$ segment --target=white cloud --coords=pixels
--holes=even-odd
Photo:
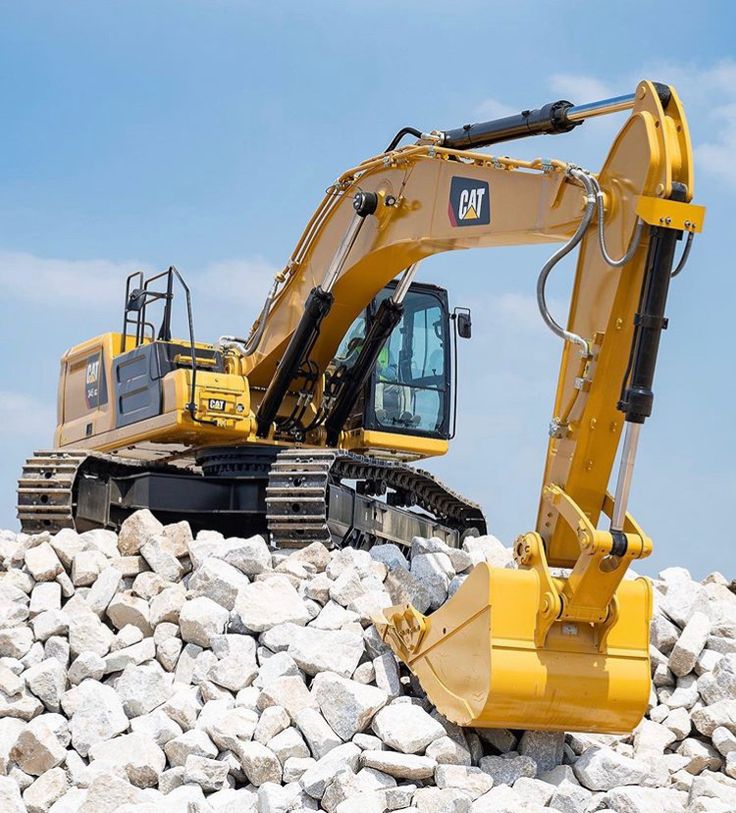
[[[15,439],[22,437],[47,438],[46,443],[50,443],[52,433],[56,423],[56,414],[55,403],[48,404],[30,395],[21,392],[5,390],[0,390],[0,405],[2,405],[3,419],[0,423],[0,435],[8,439]]]
[[[620,95],[620,91],[616,92],[607,84],[594,77],[575,74],[558,73],[551,76],[549,81],[550,89],[555,93],[568,99],[575,104],[583,104],[608,98],[616,95]]]
[[[35,305],[61,307],[71,310],[86,309],[92,299],[98,306],[122,306],[125,281],[130,273],[141,270],[148,274],[152,272],[152,264],[133,261],[116,261],[104,259],[85,260],[46,258],[23,252],[0,251],[0,283],[6,296]],[[247,307],[255,315],[265,297],[277,268],[261,257],[213,261],[203,269],[188,271],[179,269],[190,287],[195,298]]]
[[[519,110],[496,99],[492,98],[488,98],[480,103],[475,109],[475,113],[481,120],[491,120],[517,114]]]
[[[202,271],[192,275],[192,288],[198,295],[217,300],[227,299],[232,304],[246,305],[251,310],[255,304],[254,314],[260,307],[273,281],[274,276],[280,269],[263,258],[257,256],[252,258],[230,259],[211,263]]]
[[[0,281],[5,295],[38,305],[63,306],[74,309],[87,309],[92,298],[97,304],[121,303],[123,296],[123,284],[128,274],[141,269],[141,264],[133,262],[116,262],[108,260],[74,260],[43,258],[29,253],[0,251]]]

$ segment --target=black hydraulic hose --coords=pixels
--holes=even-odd
[[[406,134],[407,135],[411,135],[417,138],[422,138],[422,132],[412,127],[405,127],[398,131],[384,152],[389,152],[395,149]]]

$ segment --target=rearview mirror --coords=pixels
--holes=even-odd
[[[466,308],[455,308],[453,315],[455,320],[457,333],[460,338],[466,339],[470,339],[472,335],[472,320],[470,310]]]

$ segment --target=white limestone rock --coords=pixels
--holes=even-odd
[[[68,788],[67,774],[63,768],[57,766],[38,777],[23,793],[23,800],[27,809],[27,813],[47,813],[54,803],[64,795]],[[6,808],[0,807],[4,812]]]
[[[178,582],[186,572],[185,568],[172,551],[175,546],[164,536],[155,535],[140,547],[140,553],[152,571],[168,582]]]
[[[225,787],[228,774],[228,765],[218,760],[200,756],[191,753],[186,760],[184,768],[184,781],[198,785],[206,792],[216,791]]]
[[[68,692],[63,703],[64,709],[69,717],[69,710],[66,704],[67,697],[71,703],[71,717],[70,721],[71,741],[74,748],[81,756],[86,757],[94,744],[110,739],[127,730],[129,724],[120,699],[113,687],[88,679]]]
[[[258,706],[261,710],[274,705],[283,706],[287,711],[293,720],[302,709],[315,705],[318,700],[312,695],[302,679],[297,676],[285,675],[270,681],[262,690],[258,698]],[[321,675],[330,673],[320,673]]]
[[[139,788],[147,788],[156,787],[166,764],[166,756],[158,743],[152,737],[140,732],[135,732],[97,743],[90,748],[89,757],[92,763],[102,763],[110,770],[122,768],[129,782]]]
[[[244,772],[249,782],[257,787],[267,782],[280,783],[282,778],[282,767],[277,755],[266,746],[258,742],[250,741],[243,744],[240,748],[238,754]]]
[[[357,667],[364,650],[363,638],[361,633],[352,632],[346,629],[340,630],[324,630],[309,626],[297,631],[287,651],[299,668],[309,675],[314,676],[323,671],[332,671],[346,678],[350,677]]]
[[[23,677],[28,688],[44,705],[48,711],[59,712],[61,698],[67,686],[67,671],[55,658],[49,658],[23,672]]]
[[[138,627],[145,637],[152,635],[148,603],[143,599],[136,596],[129,592],[125,592],[116,594],[107,608],[107,616],[118,631],[129,624]]]
[[[280,706],[271,706],[264,709],[252,734],[254,740],[265,745],[275,736],[288,728],[292,722],[287,710]]]
[[[135,512],[125,519],[121,526],[118,536],[117,544],[120,554],[124,556],[136,555],[151,537],[161,534],[165,528],[147,508]]]
[[[163,670],[159,663],[154,660],[140,665],[130,665],[126,667],[116,685],[116,691],[125,712],[129,718],[136,717],[147,713],[166,702],[173,692],[172,676]]]
[[[263,632],[279,624],[288,622],[303,626],[309,621],[310,617],[299,595],[286,576],[278,575],[263,581],[256,581],[241,588],[237,596],[233,612],[237,615],[245,628],[254,632]]]
[[[233,610],[238,591],[249,583],[248,577],[232,565],[220,559],[212,558],[207,560],[191,575],[188,585],[189,594],[193,597],[206,596],[229,611]]]
[[[57,576],[63,572],[63,566],[52,546],[48,542],[44,542],[29,549],[25,555],[25,564],[29,572],[37,582],[49,582],[54,580]]]
[[[210,647],[213,637],[223,633],[229,620],[229,611],[204,595],[185,602],[180,613],[179,622],[182,639],[186,642],[193,643],[202,647]]]
[[[445,735],[445,731],[442,725],[419,706],[408,703],[393,703],[386,706],[376,713],[372,723],[372,730],[385,744],[394,750],[402,752],[415,754],[423,752],[429,744]]]
[[[607,791],[622,785],[638,785],[644,783],[649,773],[648,765],[642,761],[629,758],[605,747],[588,749],[578,758],[573,767],[575,775],[581,784],[590,790],[597,791]]]
[[[5,813],[29,813],[28,809],[22,799],[19,787],[13,779],[4,776],[0,776],[0,809]]]
[[[493,778],[486,772],[476,767],[444,764],[437,766],[434,776],[437,787],[441,789],[450,788],[461,790],[473,800],[488,792],[493,785]]]
[[[213,550],[213,556],[228,563],[247,576],[255,576],[271,569],[271,555],[267,545],[262,537],[257,535],[246,539],[232,537],[227,539]]]

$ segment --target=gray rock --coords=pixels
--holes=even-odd
[[[317,761],[315,765],[305,771],[300,780],[300,785],[308,795],[315,799],[322,799],[328,784],[340,773],[348,768],[352,771],[357,770],[361,751],[354,743],[346,743],[331,750],[323,757]]]
[[[682,633],[675,644],[669,657],[669,668],[675,675],[684,676],[693,670],[698,657],[705,646],[711,629],[711,622],[707,615],[696,611],[688,621]]]
[[[364,767],[374,768],[398,779],[421,780],[431,778],[434,774],[437,765],[436,761],[428,757],[382,750],[376,751],[366,751],[361,754],[360,761]]]
[[[61,697],[67,686],[67,674],[65,669],[55,658],[49,658],[26,670],[23,676],[29,690],[43,703],[47,710],[55,712],[59,711]]]
[[[411,604],[418,612],[425,613],[429,610],[431,603],[431,597],[428,589],[417,576],[402,567],[397,566],[388,573],[384,585],[394,604]]]
[[[411,574],[424,585],[429,593],[430,603],[430,609],[437,609],[446,601],[448,588],[451,580],[455,574],[450,558],[443,552],[413,555],[411,566]]]
[[[527,756],[504,757],[498,756],[485,756],[480,761],[480,768],[491,776],[495,785],[513,785],[515,781],[521,777],[535,777],[537,773],[537,765],[531,757]]]
[[[313,679],[312,692],[324,717],[335,732],[345,741],[351,739],[354,734],[364,730],[376,712],[386,704],[388,697],[384,691],[375,687],[367,686],[345,678],[331,672],[321,672]]]
[[[564,732],[525,731],[521,738],[518,749],[521,754],[532,758],[536,764],[537,770],[541,773],[551,770],[563,761],[565,738]]]
[[[436,760],[439,764],[471,766],[472,762],[472,757],[469,749],[460,743],[448,736],[443,736],[430,743],[426,748],[425,755]]]
[[[340,745],[342,741],[333,730],[322,715],[314,708],[307,707],[298,712],[293,720],[306,740],[313,755],[316,759],[320,759],[333,749]]]
[[[409,569],[409,563],[404,553],[398,545],[392,543],[375,545],[369,551],[370,556],[375,560],[384,563],[390,571],[397,567],[401,567],[408,571]]]

